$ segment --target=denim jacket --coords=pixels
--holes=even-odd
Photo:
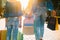
[[[47,14],[47,9],[44,3],[41,3],[36,6],[33,6],[32,11],[33,9],[33,14],[36,14],[38,19],[39,17],[40,19],[40,15],[43,19],[44,20],[46,20]]]

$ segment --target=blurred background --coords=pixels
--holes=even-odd
[[[51,9],[47,8],[49,10],[47,11],[48,17],[47,18],[44,26],[45,28],[44,28],[44,37],[43,38],[44,40],[60,40],[60,0],[43,0],[48,2],[51,1],[55,12],[52,13],[51,11]],[[24,26],[24,22],[27,24],[27,23],[30,23],[32,21],[32,24],[33,24],[34,18],[32,17],[32,19],[29,20],[28,22],[26,20],[28,20],[26,17],[24,17],[26,15],[29,14],[29,17],[30,15],[33,15],[31,11],[34,2],[35,3],[36,2],[36,0],[16,0],[19,1],[21,3],[21,9],[23,11],[24,16],[21,17],[21,25],[23,26],[21,28],[18,28],[19,30],[18,30],[19,32],[18,32],[18,37],[17,38],[18,40],[35,40],[35,34],[34,34],[34,29],[33,26],[29,26],[28,24],[27,26]],[[6,1],[8,1],[8,0],[0,0],[0,40],[6,40],[7,28],[5,26],[6,26],[6,18],[4,17],[5,5],[6,5]],[[58,19],[56,20],[57,21],[57,27],[58,27],[58,30],[55,30],[55,31],[51,30],[49,28],[47,28],[47,24],[49,24],[46,22],[50,19],[48,19],[49,16],[54,16],[54,15],[56,16],[56,19]],[[51,7],[50,5],[49,7]],[[56,14],[55,13],[56,12]],[[20,38],[20,37],[22,37]],[[34,4],[35,5],[35,4]],[[30,13],[29,12],[30,12]],[[24,21],[25,20],[25,21]],[[26,21],[26,22],[25,21]],[[22,38],[22,39],[21,39]],[[12,39],[11,40],[12,40]]]

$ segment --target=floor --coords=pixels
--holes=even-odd
[[[44,31],[44,35],[43,40],[60,40],[60,24],[59,26],[59,30],[56,30],[54,31],[47,28],[47,24],[45,22],[45,24],[44,28],[45,26]],[[24,40],[35,40],[35,35],[24,35]]]

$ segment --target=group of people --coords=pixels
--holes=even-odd
[[[13,40],[17,40],[17,36],[19,24],[19,17],[23,16],[23,13],[21,9],[21,5],[20,2],[19,2],[15,0],[8,0],[6,3],[4,15],[6,19],[6,23],[7,31],[7,40],[11,40],[11,33],[13,29]],[[34,25],[34,31],[36,39],[37,40],[42,40],[44,32],[44,23],[46,19],[47,15],[47,11],[46,2],[43,0],[36,0],[34,4],[33,2],[32,10],[31,10],[34,16],[35,16]]]

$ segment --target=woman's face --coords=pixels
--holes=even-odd
[[[56,16],[56,11],[54,9],[52,12],[53,17],[54,16]]]

